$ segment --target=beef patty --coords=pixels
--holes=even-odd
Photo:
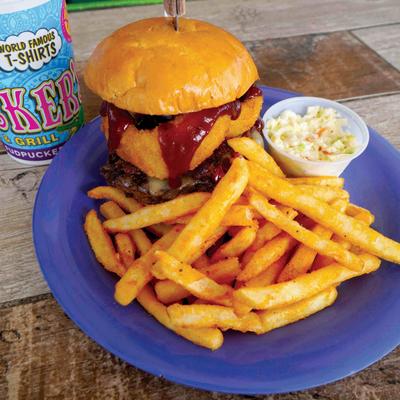
[[[142,204],[154,204],[170,200],[181,194],[186,194],[194,192],[211,192],[217,183],[225,174],[229,169],[234,152],[225,141],[218,147],[210,157],[205,160],[195,169],[184,174],[181,178],[181,182],[180,186],[176,188],[172,188],[165,182],[158,181],[157,185],[153,184],[155,180],[149,177],[137,167],[122,159],[114,152],[110,154],[107,164],[103,166],[101,172],[109,185],[119,188],[127,194],[133,197]],[[157,186],[157,190],[153,189]]]

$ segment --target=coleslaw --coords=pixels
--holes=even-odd
[[[267,121],[266,127],[267,133],[271,141],[280,149],[292,155],[311,161],[334,161],[342,159],[354,153],[357,149],[358,144],[354,135],[348,132],[343,129],[347,122],[346,118],[341,118],[337,111],[332,108],[326,108],[318,106],[309,106],[304,116],[294,113],[293,111],[287,110],[280,114],[277,118],[273,118]]]

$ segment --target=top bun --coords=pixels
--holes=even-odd
[[[258,73],[252,58],[242,43],[229,33],[209,23],[191,19],[180,18],[178,33],[174,29],[171,18],[161,17],[142,20],[124,26],[105,39],[98,45],[89,59],[84,75],[87,86],[105,100],[112,103],[118,107],[133,112],[152,115],[175,115],[219,106],[232,101],[243,95],[258,78]]]

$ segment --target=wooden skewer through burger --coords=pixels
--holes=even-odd
[[[225,141],[230,138],[245,135],[261,141],[262,122],[259,117],[263,99],[261,90],[255,86],[258,74],[254,61],[242,43],[229,33],[209,23],[192,19],[179,18],[179,32],[174,29],[171,18],[162,17],[137,21],[121,28],[105,39],[98,45],[88,62],[84,76],[87,86],[103,99],[101,109],[102,129],[108,141],[109,159],[102,172],[108,184],[121,189],[143,204],[152,204],[172,199],[181,194],[199,191],[211,191],[228,169],[235,154]]]

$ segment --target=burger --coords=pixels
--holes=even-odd
[[[180,19],[179,31],[175,31],[171,18],[152,18],[135,22],[121,28],[106,38],[96,47],[87,64],[84,75],[87,86],[103,99],[100,112],[102,119],[102,129],[107,140],[109,153],[107,164],[101,170],[108,184],[118,188],[144,204],[152,204],[172,199],[181,194],[199,191],[211,191],[227,171],[235,154],[226,142],[230,138],[245,135],[260,139],[262,124],[259,116],[262,105],[262,92],[255,84],[258,74],[254,61],[242,43],[229,33],[209,23],[192,19]]]

